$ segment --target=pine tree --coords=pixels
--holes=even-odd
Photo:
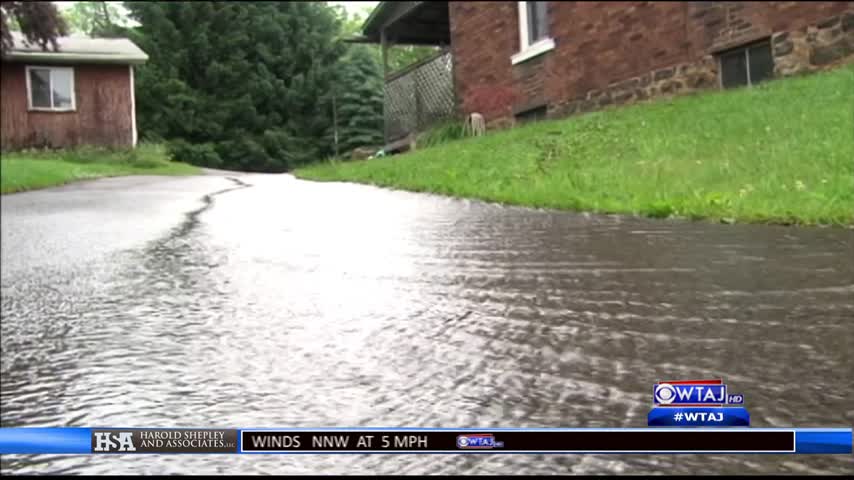
[[[340,73],[335,87],[337,108],[339,140],[339,148],[342,153],[358,147],[380,145],[383,140],[383,84],[381,68],[370,48],[362,45],[353,45],[342,60],[339,69]]]
[[[252,171],[284,171],[329,155],[333,147],[324,137],[332,125],[330,97],[335,68],[345,47],[334,39],[340,27],[332,9],[319,2],[127,2],[131,17],[141,24],[131,35],[149,55],[150,61],[137,69],[138,124],[141,136],[169,140],[175,158],[206,166]]]

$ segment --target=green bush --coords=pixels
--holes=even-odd
[[[107,147],[84,145],[67,149],[29,149],[18,153],[37,160],[61,160],[67,162],[79,164],[106,164],[125,165],[138,168],[154,168],[168,166],[171,161],[170,153],[163,144],[153,143],[141,143],[134,148],[118,147]]]
[[[63,160],[75,163],[94,163],[103,161],[106,158],[110,158],[110,150],[104,147],[88,146],[80,146],[72,149],[64,149],[58,151],[59,155]],[[53,156],[53,152],[45,151],[40,153],[41,156]]]
[[[179,161],[189,163],[194,165],[212,168],[220,168],[222,165],[222,160],[217,152],[214,144],[210,143],[204,143],[194,144],[181,140],[174,140],[168,144],[168,151],[171,157]]]
[[[121,154],[122,159],[128,164],[134,167],[141,168],[154,168],[166,165],[171,161],[171,157],[165,146],[161,144],[145,143],[138,145],[136,148],[123,151]]]
[[[416,141],[418,148],[422,148],[431,147],[447,143],[464,138],[465,132],[464,123],[459,120],[451,120],[437,124],[418,135]]]

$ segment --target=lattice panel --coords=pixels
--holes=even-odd
[[[411,133],[419,132],[436,122],[452,117],[455,113],[456,101],[453,83],[452,57],[450,52],[443,52],[435,57],[387,81],[384,94],[385,104],[385,130],[387,142],[395,141]]]

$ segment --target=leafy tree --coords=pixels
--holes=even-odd
[[[437,52],[437,48],[431,46],[397,45],[392,44],[387,51],[387,57],[389,72],[393,72],[399,70],[430,56]],[[345,9],[339,6],[338,14],[342,20],[342,35],[348,37],[353,37],[361,34],[364,23],[370,14],[374,7],[366,7],[359,11],[348,15]],[[373,44],[369,44],[368,46],[382,69],[382,57],[381,46]]]
[[[6,20],[8,20],[8,29],[11,31],[20,32],[21,30],[20,26],[17,21],[18,20],[14,17],[10,17]],[[0,10],[0,16],[2,16],[2,10]]]
[[[141,25],[129,31],[129,36],[149,54],[150,62],[138,67],[136,80],[138,123],[142,137],[168,140],[176,157],[199,165],[250,171],[284,171],[329,155],[333,147],[327,140],[332,123],[331,94],[335,67],[345,47],[334,39],[341,27],[332,9],[319,2],[126,2],[130,17]]]
[[[374,7],[368,6],[363,6],[360,11],[356,11],[351,14],[341,5],[335,5],[331,7],[341,22],[341,37],[352,37],[361,34],[361,28],[365,20],[367,19]]]
[[[395,72],[437,53],[438,47],[407,45],[394,45],[388,49],[387,56],[389,67],[389,72]]]
[[[54,50],[58,49],[56,38],[67,34],[67,25],[54,4],[50,2],[2,1],[0,5],[0,51],[4,54],[13,47],[11,32],[11,25],[16,25],[28,42],[37,44],[46,51],[49,43]]]
[[[109,37],[122,35],[122,28],[127,22],[124,14],[116,4],[103,1],[78,1],[62,12],[71,30],[79,32],[95,37]]]

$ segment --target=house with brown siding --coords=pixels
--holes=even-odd
[[[74,36],[58,38],[58,51],[44,50],[39,46],[26,43],[21,35],[13,32],[14,47],[3,56],[0,75],[0,142],[4,151],[33,147],[57,148],[90,145],[121,147],[135,146],[137,139],[134,88],[134,66],[145,62],[148,56],[128,39],[98,39]]]
[[[527,2],[508,1],[502,2],[381,2],[365,24],[360,41],[381,43],[384,50],[393,45],[435,45],[450,54],[457,116],[479,112],[490,126],[505,126],[534,119],[557,117],[660,97],[707,90],[748,86],[773,78],[814,71],[854,60],[854,2],[577,2],[569,1]],[[387,85],[385,102],[419,96],[417,82],[410,82],[415,87],[403,93]],[[400,108],[385,124],[398,122]],[[387,79],[400,83],[394,72],[387,72]],[[408,120],[404,125],[419,125],[417,121]],[[395,133],[407,128],[391,128]]]

